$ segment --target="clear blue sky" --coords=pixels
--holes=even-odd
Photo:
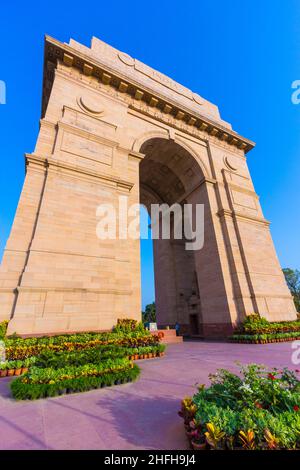
[[[299,231],[300,181],[300,107],[291,103],[291,83],[300,78],[300,5],[298,0],[217,0],[210,2],[206,0],[182,1],[118,1],[109,2],[89,0],[85,3],[65,0],[46,2],[16,0],[1,5],[0,45],[1,49],[0,79],[7,83],[7,105],[0,105],[0,257],[8,236],[24,178],[23,153],[33,151],[38,129],[40,113],[43,54],[43,37],[46,33],[62,41],[68,41],[70,36],[88,46],[92,35],[96,36],[170,76],[219,106],[223,118],[233,124],[234,129],[257,143],[256,148],[248,154],[248,162],[257,192],[260,196],[265,216],[272,221],[271,228],[281,265],[300,269]],[[142,244],[143,274],[143,304],[151,302],[154,296],[151,244],[145,240]]]

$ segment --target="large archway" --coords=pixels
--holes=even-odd
[[[296,319],[296,311],[280,267],[269,230],[269,222],[265,220],[247,165],[246,154],[255,144],[234,131],[230,124],[221,119],[217,106],[137,60],[94,38],[89,48],[72,40],[67,44],[46,36],[41,126],[34,152],[26,155],[26,176],[15,218],[0,269],[0,320],[9,319],[8,333],[34,334],[111,329],[119,317],[141,319],[140,257],[139,240],[124,236],[128,227],[126,217],[118,212],[120,198],[135,206],[141,201],[148,207],[154,203],[204,205],[204,247],[193,252],[184,249],[184,239],[154,240],[155,273],[159,323],[173,325],[177,320],[187,332],[209,336],[226,336],[246,315],[256,312],[271,320]],[[116,221],[121,227],[122,235],[100,240],[97,235],[98,205],[110,205],[118,216]]]

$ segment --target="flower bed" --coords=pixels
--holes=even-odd
[[[241,334],[235,334],[228,339],[232,342],[242,343],[257,344],[265,344],[270,343],[285,342],[297,340],[300,340],[300,332],[291,332],[287,333],[267,334],[255,334],[251,335]]]
[[[232,342],[247,343],[262,344],[274,342],[282,342],[300,339],[300,321],[270,322],[264,318],[256,315],[249,315],[242,324],[229,339]]]
[[[55,352],[64,351],[77,351],[98,346],[105,345],[135,347],[158,344],[159,340],[158,337],[149,334],[139,335],[115,335],[114,333],[106,334],[84,334],[59,336],[40,338],[16,339],[5,339],[7,358],[12,360],[21,359],[39,354],[45,351],[51,351]]]
[[[27,371],[29,367],[34,366],[42,368],[47,368],[51,367],[55,369],[63,367],[67,365],[80,366],[88,363],[95,364],[107,359],[126,358],[133,360],[144,359],[155,357],[161,357],[164,353],[165,345],[160,344],[151,346],[135,348],[128,348],[120,346],[111,345],[111,346],[103,345],[92,348],[88,348],[80,350],[70,351],[61,351],[55,352],[51,350],[46,350],[37,356],[32,356],[23,360],[6,361],[0,364],[0,377],[19,375]]]
[[[246,367],[242,367],[240,375],[235,375],[227,370],[221,369],[211,376],[211,386],[207,388],[203,385],[198,388],[198,392],[191,398],[184,398],[179,414],[184,418],[186,433],[191,445],[195,449],[226,449],[230,450],[239,449],[251,450],[258,449],[300,449],[300,383],[295,373],[287,369],[280,371],[253,364]]]
[[[93,389],[125,383],[136,379],[139,374],[139,368],[127,360],[127,364],[123,363],[123,367],[118,362],[115,368],[112,363],[108,369],[95,367],[95,365],[89,367],[86,364],[85,368],[74,368],[61,371],[55,371],[59,375],[52,376],[53,370],[49,376],[45,372],[38,374],[34,371],[16,379],[11,384],[11,388],[14,398],[18,400],[30,399],[31,400],[65,394],[83,392]],[[51,374],[52,379],[49,378]]]
[[[118,358],[114,360],[110,359],[97,363],[88,363],[78,366],[67,365],[64,367],[55,369],[51,367],[42,368],[34,366],[30,368],[28,372],[22,377],[20,379],[22,383],[40,384],[47,383],[51,384],[57,382],[64,380],[80,377],[98,376],[108,372],[126,369],[127,368],[132,367],[132,363],[126,358]]]
[[[0,364],[0,377],[17,375],[21,376],[10,384],[13,395],[16,399],[32,399],[77,391],[82,391],[106,385],[132,380],[138,376],[139,368],[130,361],[134,360],[160,356],[164,354],[165,345],[159,344],[159,337],[145,330],[142,324],[138,324],[133,320],[121,320],[112,332],[106,333],[89,333],[70,335],[59,335],[50,337],[32,338],[23,339],[15,336],[5,339],[7,361]]]

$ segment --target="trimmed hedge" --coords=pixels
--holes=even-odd
[[[24,359],[31,356],[36,356],[46,351],[51,351],[55,352],[64,351],[78,351],[90,348],[94,348],[100,346],[110,346],[138,347],[155,345],[159,343],[159,337],[146,332],[136,331],[129,333],[91,333],[71,335],[63,335],[50,337],[32,338],[23,339],[21,338],[5,338],[6,350],[6,356],[8,360]]]
[[[300,340],[300,332],[291,332],[287,333],[267,334],[254,334],[250,335],[246,334],[235,334],[228,339],[232,342],[240,343],[259,344],[264,344],[278,342],[284,342],[291,341]]]
[[[42,368],[34,366],[29,369],[29,372],[23,375],[21,379],[22,383],[40,383],[55,383],[63,380],[81,377],[98,376],[113,370],[121,370],[132,367],[132,363],[126,358],[118,358],[113,360],[111,359],[97,363],[88,363],[78,366],[67,366],[55,369],[50,367],[46,368]]]
[[[136,380],[140,372],[139,368],[134,363],[133,367],[130,366],[122,370],[111,371],[98,376],[80,377],[62,380],[53,384],[44,384],[23,383],[24,376],[16,379],[11,383],[12,394],[16,400],[23,400],[27,399],[31,400],[48,397],[52,397],[65,394],[83,392],[91,390],[133,381]]]
[[[102,346],[76,351],[61,351],[55,352],[47,350],[43,351],[40,355],[34,356],[21,360],[13,360],[0,363],[0,377],[5,377],[6,375],[2,375],[1,371],[18,370],[34,366],[42,368],[61,368],[65,366],[79,366],[87,364],[96,364],[106,359],[127,358],[134,360],[148,358],[150,355],[155,357],[164,353],[166,346],[163,344],[157,344],[157,345],[135,348],[128,348],[116,346]]]
[[[263,344],[273,342],[277,342],[292,341],[300,338],[300,321],[270,322],[264,318],[256,314],[250,315],[246,318],[241,326],[235,331],[233,335],[229,337],[229,340],[233,342]]]
[[[99,346],[92,348],[84,349],[80,351],[61,351],[55,352],[46,350],[36,357],[35,362],[35,366],[43,368],[47,368],[51,367],[55,369],[64,367],[65,366],[80,366],[88,363],[93,364],[100,363],[98,362],[112,358],[123,358],[127,356],[127,348],[112,346]]]

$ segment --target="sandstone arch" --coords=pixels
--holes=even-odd
[[[127,196],[129,204],[138,202],[145,197],[141,188],[146,185],[154,198],[158,195],[162,201],[187,201],[194,205],[200,202],[205,204],[205,247],[189,257],[181,251],[174,256],[174,247],[156,244],[157,260],[164,256],[168,261],[157,269],[156,284],[162,285],[162,278],[169,277],[168,300],[160,315],[161,324],[173,324],[178,318],[189,332],[189,314],[197,321],[204,336],[224,336],[246,315],[255,311],[271,320],[295,319],[296,315],[293,301],[284,280],[269,231],[269,223],[265,220],[247,166],[246,155],[253,147],[253,143],[232,130],[231,125],[222,120],[217,107],[174,81],[136,60],[124,59],[125,55],[94,37],[90,48],[71,40],[68,45],[46,36],[41,127],[34,152],[26,155],[26,176],[14,222],[5,250],[0,270],[0,319],[10,319],[9,333],[38,334],[69,331],[104,330],[111,328],[119,317],[141,318],[139,240],[99,240],[96,235],[96,207],[103,202],[117,206],[119,195]],[[147,181],[147,174],[158,172],[167,167],[166,188]],[[146,148],[153,144],[152,153]]]

